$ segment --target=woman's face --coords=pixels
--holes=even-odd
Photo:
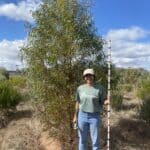
[[[94,83],[94,76],[90,74],[86,74],[88,75],[84,75],[86,76],[84,77],[87,84],[91,84]]]

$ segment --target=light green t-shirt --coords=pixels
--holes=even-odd
[[[106,92],[102,86],[100,85],[89,86],[86,84],[82,84],[84,85],[80,85],[77,89],[76,96],[76,101],[80,102],[79,103],[79,108],[81,111],[93,113],[94,112],[100,112],[105,99],[106,99]]]

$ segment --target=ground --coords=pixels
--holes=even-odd
[[[111,125],[111,140],[110,138],[111,145],[111,149],[114,150],[149,150],[150,148],[150,141],[149,143],[150,137],[150,126],[148,125],[143,121],[139,120],[139,118],[138,114],[140,105],[142,101],[136,98],[136,96],[132,93],[126,93],[124,96],[123,105],[121,111],[116,112],[118,111],[111,110],[111,121],[110,119]],[[103,119],[104,124],[102,130],[102,136],[104,136],[102,139],[102,143],[105,148],[106,144],[106,134],[106,128],[107,120],[105,116]]]
[[[36,116],[34,112],[34,109],[31,102],[29,101],[27,102],[23,102],[18,105],[16,110],[8,113],[4,118],[4,114],[2,117],[2,111],[1,114],[1,123],[0,128],[1,126],[0,133],[0,150],[60,150],[59,142],[56,141],[49,137],[48,132],[44,132],[43,129],[42,124],[41,124],[39,119]]]
[[[34,109],[31,102],[27,101],[28,102],[23,102],[18,105],[16,110],[8,113],[9,114],[5,115],[1,111],[0,118],[0,150],[63,150],[63,149],[58,141],[51,138],[47,131],[43,131],[42,125],[37,117],[36,117]],[[149,126],[138,118],[139,104],[142,102],[136,98],[132,93],[126,93],[123,103],[122,110],[118,112],[111,109],[111,140],[110,138],[111,146],[111,150],[150,150],[150,126]],[[102,135],[102,150],[106,150],[106,142],[107,126],[106,128],[107,121],[107,117],[104,113],[101,135]]]

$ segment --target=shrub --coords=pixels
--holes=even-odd
[[[22,98],[21,94],[16,91],[18,90],[16,90],[11,86],[9,82],[5,81],[2,82],[1,80],[0,85],[0,107],[3,108],[11,108],[16,106],[22,99]]]
[[[121,109],[123,100],[123,95],[120,93],[122,92],[116,91],[115,90],[112,94],[111,105],[113,109],[117,110],[117,111]]]
[[[143,100],[143,102],[140,109],[140,118],[144,120],[148,123],[150,123],[150,95],[146,96]]]
[[[17,75],[19,76],[15,75],[17,76],[12,76],[10,79],[10,83],[14,86],[20,87],[21,88],[25,88],[26,86],[26,78],[23,76],[21,76]]]
[[[137,95],[139,98],[144,99],[146,98],[144,97],[147,97],[149,95],[150,91],[150,80],[146,80],[142,81],[142,84],[140,89],[138,90]]]
[[[131,92],[132,90],[132,85],[130,84],[125,84],[124,86],[124,90],[128,92]]]
[[[0,73],[0,81],[2,81],[6,80],[6,77]]]
[[[9,77],[9,72],[4,68],[0,68],[0,76],[3,76],[3,78],[7,79],[8,81]],[[1,81],[1,77],[0,78]]]

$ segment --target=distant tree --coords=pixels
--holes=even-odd
[[[29,31],[29,35],[27,45],[24,47],[22,49],[23,56],[26,61],[28,65],[27,73],[32,95],[33,95],[33,98],[38,100],[37,103],[39,107],[43,113],[43,117],[49,126],[56,130],[51,130],[51,134],[55,135],[63,144],[66,149],[74,149],[73,138],[72,120],[74,109],[74,97],[75,91],[77,87],[82,81],[82,73],[85,68],[89,67],[93,67],[96,71],[97,79],[105,84],[107,79],[106,72],[107,70],[104,52],[102,51],[103,43],[102,39],[97,33],[93,22],[91,18],[90,10],[90,6],[84,3],[77,0],[43,0],[43,2],[38,10],[37,10],[32,14],[35,20],[35,24],[30,26]],[[87,0],[86,2],[91,2]]]

